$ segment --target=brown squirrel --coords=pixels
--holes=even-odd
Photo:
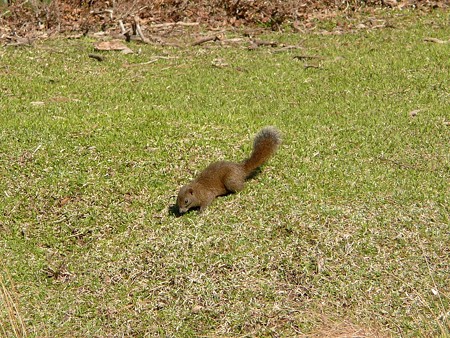
[[[253,146],[253,150],[249,158],[239,163],[223,161],[216,162],[211,164],[199,174],[199,176],[190,183],[182,187],[178,193],[177,202],[178,210],[180,214],[186,213],[189,209],[199,207],[201,212],[207,208],[215,198],[219,196],[237,192],[243,189],[245,180],[252,176],[255,170],[263,164],[274,154],[281,142],[280,132],[274,127],[269,126],[262,129],[255,137]]]

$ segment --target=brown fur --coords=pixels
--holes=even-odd
[[[193,208],[199,207],[201,212],[205,210],[217,196],[225,195],[229,193],[234,193],[243,189],[245,180],[251,176],[255,170],[267,161],[275,152],[281,142],[281,139],[278,130],[274,127],[265,127],[256,135],[253,146],[253,150],[249,158],[240,163],[221,161],[212,163],[205,169],[200,174],[197,178],[180,189],[177,200],[177,205],[180,213],[184,213]]]

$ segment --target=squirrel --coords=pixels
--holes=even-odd
[[[191,208],[199,208],[202,213],[212,202],[216,197],[240,191],[244,188],[244,182],[254,174],[255,170],[267,161],[276,151],[281,142],[281,137],[279,131],[274,127],[270,126],[264,128],[255,136],[252,153],[250,157],[239,163],[224,161],[215,162],[211,164],[205,169],[190,183],[182,187],[178,193],[177,202],[178,210],[180,214],[184,214]]]

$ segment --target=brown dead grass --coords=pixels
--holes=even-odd
[[[319,328],[307,334],[299,337],[320,338],[324,337],[335,338],[351,338],[349,337],[357,338],[355,337],[362,338],[368,337],[375,338],[383,338],[391,336],[373,328],[368,327],[364,327],[355,324],[348,320],[338,321],[334,321],[328,318],[323,318],[323,323],[319,327]]]
[[[12,278],[6,275],[6,280],[4,280],[5,276],[1,273],[0,275],[0,326],[1,332],[4,337],[9,337],[11,336],[19,338],[23,337],[27,337],[27,331],[19,308],[18,301],[19,298],[12,284]],[[3,269],[5,275],[7,270]]]

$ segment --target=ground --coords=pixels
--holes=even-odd
[[[353,8],[348,1],[342,11],[318,11],[309,19],[291,18],[272,26],[259,21],[243,25],[238,21],[208,25],[191,20],[139,18],[142,34],[124,38],[114,13],[112,23],[101,28],[105,16],[76,31],[59,29],[50,22],[27,32],[4,25],[0,53],[0,193],[0,331],[3,336],[34,337],[198,336],[401,337],[449,336],[449,251],[450,107],[449,14],[445,9],[425,7],[416,11],[399,2],[388,8]],[[217,199],[202,215],[192,212],[178,218],[172,211],[178,189],[214,160],[241,160],[250,153],[253,136],[265,125],[276,125],[284,139],[277,153],[246,186],[242,192]],[[131,21],[124,20],[125,30],[132,30]]]

